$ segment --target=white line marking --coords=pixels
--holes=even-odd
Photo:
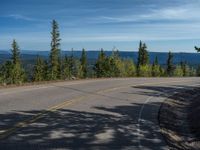
[[[142,118],[142,114],[145,107],[145,105],[147,105],[150,100],[155,97],[155,96],[152,96],[148,98],[142,106],[140,110],[138,121],[138,130],[137,128],[138,133],[138,137],[139,149],[142,149],[141,140],[141,131],[140,126],[141,128],[140,124],[142,120],[143,121],[144,120],[140,118]],[[164,93],[159,93],[161,94],[155,95],[159,97],[155,98],[159,100],[162,98],[160,96]],[[162,92],[176,91],[177,89],[173,90],[168,90],[164,91],[164,89]]]
[[[142,118],[142,114],[144,110],[145,106],[146,105],[148,104],[150,100],[156,96],[157,96],[156,99],[159,100],[162,98],[164,98],[164,97],[161,97],[161,94],[162,96],[164,91],[164,93],[166,92],[166,94],[165,94],[164,95],[168,96],[166,97],[165,98],[166,99],[171,96],[175,95],[177,92],[175,92],[179,89],[185,88],[183,87],[176,87],[176,89],[170,90],[163,90],[162,93],[158,94],[154,96],[148,97],[144,103],[143,104],[140,110],[139,115],[137,127],[139,128],[137,130],[138,134],[137,132],[138,137],[139,149],[142,149],[141,140],[141,133],[140,124],[143,120]],[[170,95],[168,94],[167,94],[169,92],[173,92],[174,93]],[[192,84],[194,85],[190,85],[193,86],[198,85],[200,84]]]

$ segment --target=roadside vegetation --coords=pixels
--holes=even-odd
[[[17,40],[13,40],[11,47],[11,51],[12,55],[11,59],[0,65],[0,84],[6,85],[9,84],[21,84],[25,82],[38,82],[43,81],[66,80],[76,79],[93,78],[116,77],[170,77],[174,76],[177,77],[200,76],[200,67],[196,69],[193,68],[188,65],[187,62],[181,62],[177,65],[174,65],[173,60],[173,53],[170,51],[168,54],[168,58],[165,66],[159,64],[159,59],[160,58],[156,57],[152,64],[150,63],[147,45],[140,40],[138,51],[138,60],[128,59],[121,59],[119,51],[120,50],[114,49],[111,56],[106,55],[103,49],[99,52],[98,58],[94,65],[89,64],[87,58],[87,54],[85,49],[82,50],[82,54],[80,59],[73,56],[73,53],[69,56],[62,57],[60,48],[61,42],[60,36],[59,27],[58,23],[54,20],[52,21],[51,42],[51,48],[49,58],[48,60],[45,60],[41,57],[39,55],[35,61],[35,63],[33,70],[27,72],[23,67],[21,62],[20,55],[20,49],[16,41]],[[200,48],[195,47],[197,51],[200,51]]]

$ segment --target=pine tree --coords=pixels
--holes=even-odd
[[[68,56],[65,57],[63,65],[63,74],[62,72],[63,76],[63,79],[69,79],[82,78],[83,76],[82,68],[81,63],[79,59],[74,58],[73,54],[73,50],[72,49],[71,56],[68,57]]]
[[[190,68],[187,64],[187,62],[183,62],[181,61],[180,65],[183,71],[183,76],[189,76],[190,74]]]
[[[140,40],[138,55],[138,59],[137,66],[138,67],[142,65],[148,65],[149,63],[149,54],[148,53],[146,44],[141,42]]]
[[[165,76],[165,69],[160,66],[159,67],[160,76]]]
[[[20,62],[20,52],[19,47],[15,39],[14,38],[12,45],[11,54],[12,52],[12,59],[11,57],[13,64],[21,63]]]
[[[142,49],[143,53],[142,58],[141,65],[148,65],[149,63],[149,55],[147,49],[147,47],[145,43],[143,43]]]
[[[48,60],[44,60],[44,70],[45,68],[44,72],[45,72],[44,76],[44,80],[49,80],[49,71],[48,73],[49,69],[49,65]]]
[[[10,68],[12,69],[8,69],[11,71],[9,74],[10,77],[8,78],[12,78],[11,79],[10,83],[15,84],[20,84],[25,81],[25,72],[21,65],[20,58],[20,52],[19,47],[16,41],[14,40],[13,39],[11,52],[12,54],[11,60],[11,64]]]
[[[72,73],[70,67],[70,57],[66,56],[65,57],[63,61],[62,75],[62,79],[71,79],[72,75]]]
[[[196,73],[199,78],[200,74],[200,65],[198,65],[196,72]]]
[[[151,67],[149,65],[149,55],[148,53],[146,44],[141,42],[140,40],[138,55],[137,70],[138,77],[139,76],[150,76],[152,75],[148,73],[151,72],[150,69]],[[145,72],[146,71],[148,72]]]
[[[155,65],[159,65],[158,61],[158,57],[156,55],[154,62]]]
[[[42,58],[38,56],[36,60],[36,63],[34,67],[34,73],[33,80],[36,81],[44,81],[46,77],[46,73],[47,75],[46,71],[46,67],[45,62]]]
[[[12,83],[12,73],[13,63],[10,61],[6,61],[1,67],[0,71],[1,77],[1,82],[4,84],[8,84]]]
[[[154,61],[152,65],[152,76],[155,77],[159,77],[161,75],[160,71],[160,67],[158,63],[158,57],[156,56]]]
[[[124,65],[122,61],[119,56],[119,51],[115,49],[112,51],[112,55],[108,58],[107,57],[107,61],[104,62],[108,62],[105,65],[106,69],[105,70],[107,75],[105,76],[110,77],[122,77],[124,73],[124,69],[125,69],[123,65]]]
[[[180,65],[177,65],[173,72],[173,76],[180,77],[184,76],[183,75],[183,71]]]
[[[196,69],[192,67],[190,70],[190,76],[196,76],[197,74],[197,70]]]
[[[123,64],[124,62],[125,75],[124,76],[128,77],[132,77],[136,76],[137,72],[136,74],[136,67],[133,61],[129,59],[125,60],[124,60]]]
[[[199,65],[196,71],[197,76],[200,76],[200,67]],[[198,52],[200,52],[200,48],[196,46],[195,45],[195,50]],[[195,74],[193,70],[191,68],[190,72],[193,72],[189,74],[191,75],[192,77],[194,73]]]
[[[74,77],[78,78],[82,78],[83,76],[82,67],[79,59],[74,59],[73,64],[73,73]]]
[[[196,46],[195,45],[195,50],[197,50],[197,52],[200,52],[200,48]]]
[[[139,76],[142,77],[151,77],[152,71],[151,66],[149,65],[142,65],[141,67],[140,65],[140,69]]]
[[[172,76],[173,74],[174,69],[173,60],[173,55],[169,50],[167,62],[167,67],[166,72],[168,76]]]
[[[61,53],[58,59],[59,64],[58,67],[58,74],[57,78],[60,79],[62,79],[62,73],[63,69],[62,71],[63,65],[63,61]]]
[[[52,40],[51,43],[50,60],[50,72],[49,70],[50,75],[49,75],[51,80],[54,80],[59,79],[60,75],[60,39],[61,41],[60,36],[58,24],[54,19],[52,22],[52,29],[51,36]]]
[[[100,52],[96,63],[94,69],[96,73],[96,76],[99,77],[105,77],[106,73],[105,66],[108,66],[108,61],[105,54],[103,49],[102,48]]]
[[[2,71],[2,66],[0,64],[0,84],[4,84],[4,73]]]
[[[81,63],[81,69],[83,76],[83,78],[86,78],[87,76],[87,58],[85,49],[83,49],[82,52],[80,61]]]
[[[138,55],[137,67],[139,70],[139,67],[141,64],[143,52],[142,47],[142,42],[141,40],[139,44]]]
[[[74,55],[74,51],[72,47],[71,54],[69,60],[69,68],[71,69],[69,69],[71,73],[71,78],[73,78],[77,77],[77,68],[75,63],[76,61]]]

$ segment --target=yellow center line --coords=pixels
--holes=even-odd
[[[0,134],[0,140],[1,140],[7,137],[21,128],[28,126],[30,124],[35,122],[43,117],[48,114],[48,113],[57,111],[57,110],[65,107],[75,103],[93,94],[88,94],[83,96],[82,96],[68,100],[65,100],[65,101],[61,103],[51,107],[38,114],[37,114],[33,117],[31,119],[20,122],[14,125],[14,127],[12,127],[6,130]],[[160,82],[154,83],[156,82],[145,83],[133,85],[134,84],[129,84],[125,86],[121,86],[116,88],[110,88],[103,90],[101,90],[93,93],[99,94],[107,92],[109,92],[117,90],[124,88],[130,87],[130,86],[134,87],[148,85],[157,85],[167,83],[175,83],[184,82],[182,81],[173,81],[169,82]],[[190,81],[186,81],[189,82],[191,82]],[[192,81],[194,80],[190,80]]]

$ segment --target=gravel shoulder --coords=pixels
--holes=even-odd
[[[192,88],[190,89],[184,89],[183,91],[177,92],[173,94],[165,100],[161,107],[160,106],[159,117],[159,123],[162,133],[164,136],[166,141],[170,148],[174,150],[178,149],[191,150],[199,150],[200,148],[200,115],[198,115],[200,112],[200,100],[199,102],[200,94],[200,89],[198,88]]]

